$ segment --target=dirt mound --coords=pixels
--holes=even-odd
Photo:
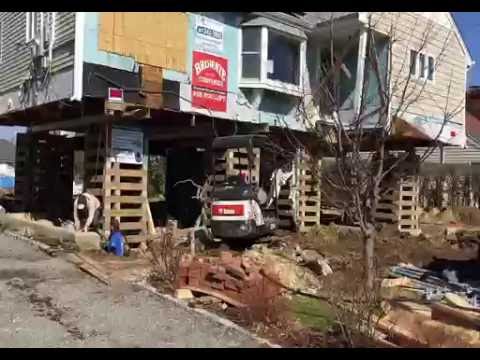
[[[427,224],[447,224],[452,222],[456,222],[459,220],[454,211],[450,208],[442,211],[436,208],[434,208],[429,211],[425,211],[421,214],[420,219],[420,223]]]
[[[471,207],[463,207],[461,208],[454,208],[453,212],[458,220],[467,225],[474,226],[480,226],[480,209]]]

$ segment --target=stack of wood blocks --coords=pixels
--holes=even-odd
[[[321,163],[313,164],[312,160],[304,153],[298,156],[294,166],[295,172],[294,176],[284,185],[281,188],[279,196],[277,200],[277,208],[280,221],[280,227],[285,228],[290,228],[295,224],[299,232],[307,232],[316,226],[320,224],[321,208],[320,167]]]
[[[422,232],[419,228],[419,211],[418,206],[419,200],[418,177],[411,176],[400,179],[399,194],[399,232],[407,232],[415,236],[419,235]]]
[[[295,202],[293,197],[293,193],[292,180],[290,179],[285,185],[281,186],[280,192],[277,201],[277,211],[280,223],[280,227],[288,229],[294,227],[296,214],[295,211]]]
[[[109,229],[114,219],[118,220],[120,224],[120,229],[125,236],[128,244],[137,244],[146,241],[147,233],[147,211],[146,206],[148,206],[147,189],[147,172],[144,168],[143,164],[123,164],[109,159],[105,165],[104,198],[104,208],[105,230]]]
[[[148,214],[147,209],[148,204],[147,187],[147,170],[145,164],[127,164],[121,163],[110,157],[109,150],[105,148],[105,142],[110,143],[102,130],[94,129],[86,134],[85,143],[85,177],[86,190],[101,201],[103,208],[103,230],[108,234],[115,219],[119,221],[120,229],[125,236],[127,241],[131,245],[136,245],[146,241],[148,232],[147,225]]]
[[[244,173],[246,182],[249,183],[251,178],[252,184],[258,184],[260,175],[260,148],[253,148],[253,159],[252,168],[249,170],[248,151],[244,148],[240,148],[238,149],[228,149],[223,155],[215,157],[215,178],[217,181],[221,181],[225,180],[225,177],[239,175],[240,173]]]
[[[321,197],[320,169],[321,165],[320,161],[316,164],[305,154],[301,154],[297,160],[296,169],[297,193],[295,197],[297,213],[297,229],[301,232],[307,232],[316,226],[320,225]]]
[[[383,195],[376,207],[376,213],[375,217],[377,221],[398,224],[398,228],[400,232],[404,232],[416,236],[420,234],[419,223],[419,211],[418,207],[419,199],[419,190],[418,177],[412,176],[401,178],[397,183],[395,188],[391,187],[382,191]]]

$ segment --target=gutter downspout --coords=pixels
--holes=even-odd
[[[48,54],[49,58],[49,65],[51,66],[53,59],[53,49],[56,39],[56,12],[52,12],[52,20],[50,32],[51,36],[49,44]]]
[[[73,94],[70,100],[73,101],[81,101],[83,97],[83,77],[84,55],[84,41],[85,19],[85,12],[75,12],[75,44],[74,67]]]

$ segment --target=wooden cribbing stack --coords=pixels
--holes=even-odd
[[[414,176],[408,176],[400,179],[395,185],[384,190],[382,198],[377,205],[375,217],[377,221],[390,223],[398,225],[398,230],[415,236],[419,235],[421,231],[419,227],[419,186],[418,177]]]
[[[321,198],[321,193],[320,170],[321,162],[314,164],[308,155],[304,153],[299,153],[294,165],[294,174],[287,183],[282,187],[277,201],[277,205],[280,222],[281,227],[288,228],[295,224],[298,231],[303,232],[308,232],[314,227],[320,224]]]
[[[111,129],[107,124],[105,128],[108,133],[105,137],[105,130],[99,133],[98,129],[87,132],[85,142],[85,158],[86,190],[99,198],[103,207],[103,229],[108,236],[113,220],[117,219],[120,224],[120,229],[125,236],[129,245],[138,245],[147,240],[148,230],[147,224],[148,218],[147,173],[146,164],[131,164],[123,163],[111,156],[110,145],[111,141],[109,133]],[[105,143],[109,144],[106,151]]]

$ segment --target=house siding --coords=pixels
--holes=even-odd
[[[401,92],[405,86],[409,71],[410,49],[416,50],[421,47],[423,34],[427,33],[427,43],[423,50],[428,55],[433,55],[438,63],[433,82],[427,82],[423,88],[423,81],[411,80],[407,91],[412,94],[411,99],[415,98],[416,94],[421,93],[421,98],[409,105],[405,112],[406,118],[421,115],[442,120],[445,116],[445,108],[447,113],[452,113],[461,108],[450,120],[465,126],[465,113],[464,109],[466,84],[466,56],[453,28],[449,28],[433,21],[420,13],[372,13],[372,23],[377,31],[388,35],[393,32],[395,41],[392,48],[392,81],[398,83],[397,91],[394,91],[393,108],[397,107],[401,101]]]
[[[26,18],[25,12],[0,12],[0,21],[3,33],[2,40],[2,60],[0,63],[0,114],[6,112],[8,99],[12,100],[16,108],[19,108],[17,91],[27,73],[30,60],[30,50],[25,46]],[[58,12],[56,15],[56,40],[52,52],[53,59],[51,68],[52,82],[55,82],[56,75],[67,70],[73,71],[74,57],[75,17],[75,12]],[[39,103],[47,102],[56,98],[66,98],[70,96],[70,84],[67,85],[51,84],[51,87],[57,89],[57,91],[48,95],[42,94],[38,94]],[[59,81],[70,81],[64,74]],[[62,89],[68,90],[66,93],[56,93]]]

